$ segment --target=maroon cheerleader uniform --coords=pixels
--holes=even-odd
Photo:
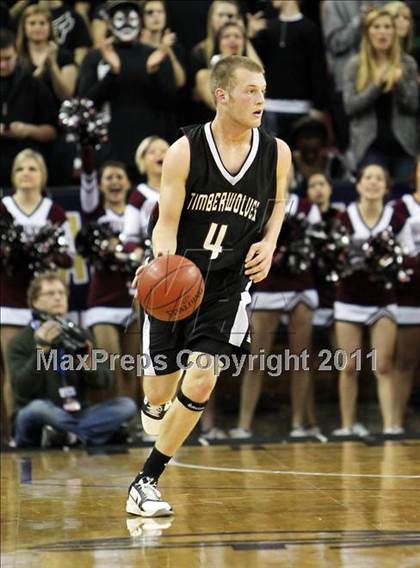
[[[372,325],[382,317],[387,317],[396,322],[397,310],[396,288],[386,289],[382,283],[372,281],[369,274],[366,270],[358,270],[349,276],[342,279],[339,284],[334,305],[334,317],[336,321],[342,321],[368,325]],[[397,239],[401,245],[412,251],[414,247],[408,225],[403,217],[394,211],[392,207],[388,205],[384,207],[381,215],[374,227],[368,227],[360,215],[358,204],[354,202],[348,206],[341,216],[342,221],[349,231],[353,244],[360,246],[374,236],[391,227]]]

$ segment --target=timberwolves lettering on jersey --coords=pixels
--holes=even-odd
[[[261,239],[262,230],[272,211],[276,194],[277,145],[275,139],[261,129],[253,128],[250,150],[240,170],[234,176],[226,170],[219,154],[211,129],[211,124],[194,126],[183,130],[190,143],[190,170],[186,186],[186,196],[179,224],[177,253],[186,256],[192,260],[204,271],[213,271],[225,268],[236,269],[242,267],[246,255],[251,245]]]
[[[241,215],[255,222],[258,208],[261,205],[259,201],[249,196],[232,192],[222,192],[224,193],[206,194],[200,194],[192,193],[187,209],[195,211],[215,211],[222,212],[226,211]]]

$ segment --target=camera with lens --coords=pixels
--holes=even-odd
[[[73,354],[78,353],[86,353],[87,347],[86,342],[89,338],[89,336],[85,330],[72,322],[60,316],[52,315],[42,311],[36,310],[32,312],[34,320],[43,323],[47,321],[55,321],[60,325],[61,329],[59,336],[55,338],[51,345],[63,348],[65,352]]]

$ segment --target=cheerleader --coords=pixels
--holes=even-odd
[[[340,210],[330,204],[332,189],[331,182],[325,173],[313,173],[308,179],[307,186],[307,196],[310,201],[318,206],[321,214],[321,219],[326,225],[326,230],[328,230],[332,222],[339,217]],[[314,314],[313,325],[325,328],[331,328],[334,321],[333,306],[335,295],[335,284],[326,281],[324,277],[318,273],[315,267],[314,276],[319,299],[319,305]]]
[[[94,268],[91,275],[86,313],[84,323],[91,328],[98,347],[111,354],[130,354],[134,356],[138,353],[136,322],[132,308],[133,299],[129,292],[127,275],[119,271],[115,271],[105,268]],[[131,186],[124,163],[112,161],[105,162],[99,172],[99,177],[94,167],[93,148],[87,147],[83,149],[80,194],[82,209],[88,222],[110,225],[117,245],[123,227],[127,196]],[[124,372],[117,362],[115,368],[116,396],[127,396],[136,399],[137,384],[135,370]]]
[[[320,274],[315,264],[313,268],[315,286],[318,294],[319,304],[314,313],[312,325],[315,327],[327,330],[328,338],[331,349],[335,349],[334,318],[334,312],[333,307],[336,289],[336,284],[331,282],[326,281],[325,276]],[[332,185],[328,175],[323,172],[319,172],[310,175],[307,181],[307,196],[310,201],[318,206],[322,220],[326,226],[326,230],[329,231],[333,222],[339,217],[340,210],[330,204],[332,192]],[[310,405],[314,406],[315,395],[314,390],[314,382],[312,379],[309,384],[308,399]]]
[[[65,233],[68,254],[62,254],[53,260],[58,267],[67,268],[71,267],[74,250],[73,239],[65,211],[44,194],[47,182],[47,171],[43,156],[29,148],[17,153],[12,166],[11,178],[14,189],[13,195],[3,197],[0,206],[0,216],[5,217],[11,217],[17,224],[21,226],[27,239],[31,240],[35,237],[39,230],[49,223],[62,226]],[[3,393],[4,415],[7,420],[7,424],[3,424],[6,430],[6,437],[9,433],[7,429],[13,413],[13,401],[8,373],[6,367],[6,350],[11,339],[20,329],[31,322],[31,312],[27,305],[26,296],[28,285],[35,273],[26,266],[19,266],[10,275],[3,270],[0,276],[0,283],[2,292],[1,305],[1,344],[4,374],[3,381]]]
[[[388,289],[381,283],[374,282],[365,270],[361,269],[342,279],[338,287],[334,310],[337,343],[337,347],[346,353],[347,362],[339,377],[339,392],[342,427],[332,433],[337,436],[359,435],[364,436],[369,433],[365,426],[356,422],[357,379],[360,361],[355,355],[362,347],[363,327],[368,326],[372,352],[376,355],[376,365],[372,365],[377,379],[377,388],[383,422],[384,433],[393,435],[395,426],[395,391],[393,381],[393,362],[396,340],[396,321],[397,309],[395,288]],[[342,215],[341,220],[350,232],[353,245],[360,246],[370,238],[391,227],[399,242],[410,249],[414,246],[405,220],[389,206],[384,206],[384,197],[389,187],[389,180],[386,172],[380,165],[368,165],[361,170],[358,177],[356,188],[360,196],[359,202],[350,204]]]
[[[253,354],[259,354],[262,349],[267,356],[271,351],[273,338],[278,326],[280,312],[288,315],[288,340],[291,353],[299,355],[310,347],[311,341],[313,314],[318,305],[318,297],[310,267],[305,272],[294,275],[282,269],[278,274],[272,270],[266,279],[255,286],[251,306],[252,313],[251,322],[253,330],[251,348]],[[310,374],[303,369],[291,370],[292,429],[290,435],[294,438],[321,434],[316,424],[313,399],[311,400]],[[231,438],[247,438],[252,435],[251,426],[262,385],[264,371],[246,370],[241,387],[239,426],[229,431]],[[303,212],[310,223],[317,223],[321,221],[319,209],[307,200],[291,193],[286,208],[286,214],[292,216]],[[305,427],[308,422],[309,428]]]
[[[162,168],[163,160],[169,146],[165,140],[157,136],[150,136],[143,140],[137,149],[135,157],[136,164],[141,174],[146,176],[146,183],[139,184],[136,191],[131,194],[125,213],[124,218],[123,230],[121,235],[121,239],[124,244],[126,250],[135,254],[140,261],[143,256],[143,249],[142,244],[147,237],[148,226],[151,214],[158,202],[161,182]]]
[[[420,252],[420,159],[417,159],[416,174],[416,191],[412,194],[406,194],[394,204],[394,210],[406,218],[412,234],[417,258],[417,264],[409,283],[401,284],[397,291],[398,308],[397,313],[397,341],[395,367],[395,377],[397,392],[397,403],[395,429],[396,434],[404,432],[403,424],[410,395],[413,377],[420,360],[419,352],[420,338],[420,262],[419,258]]]

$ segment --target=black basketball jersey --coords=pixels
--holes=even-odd
[[[260,240],[263,228],[272,211],[276,195],[277,146],[275,139],[259,128],[253,128],[250,150],[239,172],[233,176],[224,166],[216,145],[209,122],[204,125],[199,125],[183,130],[190,143],[190,170],[186,185],[186,196],[180,220],[177,239],[177,253],[187,257],[197,264],[202,271],[226,269],[236,269],[242,266],[251,244]]]

